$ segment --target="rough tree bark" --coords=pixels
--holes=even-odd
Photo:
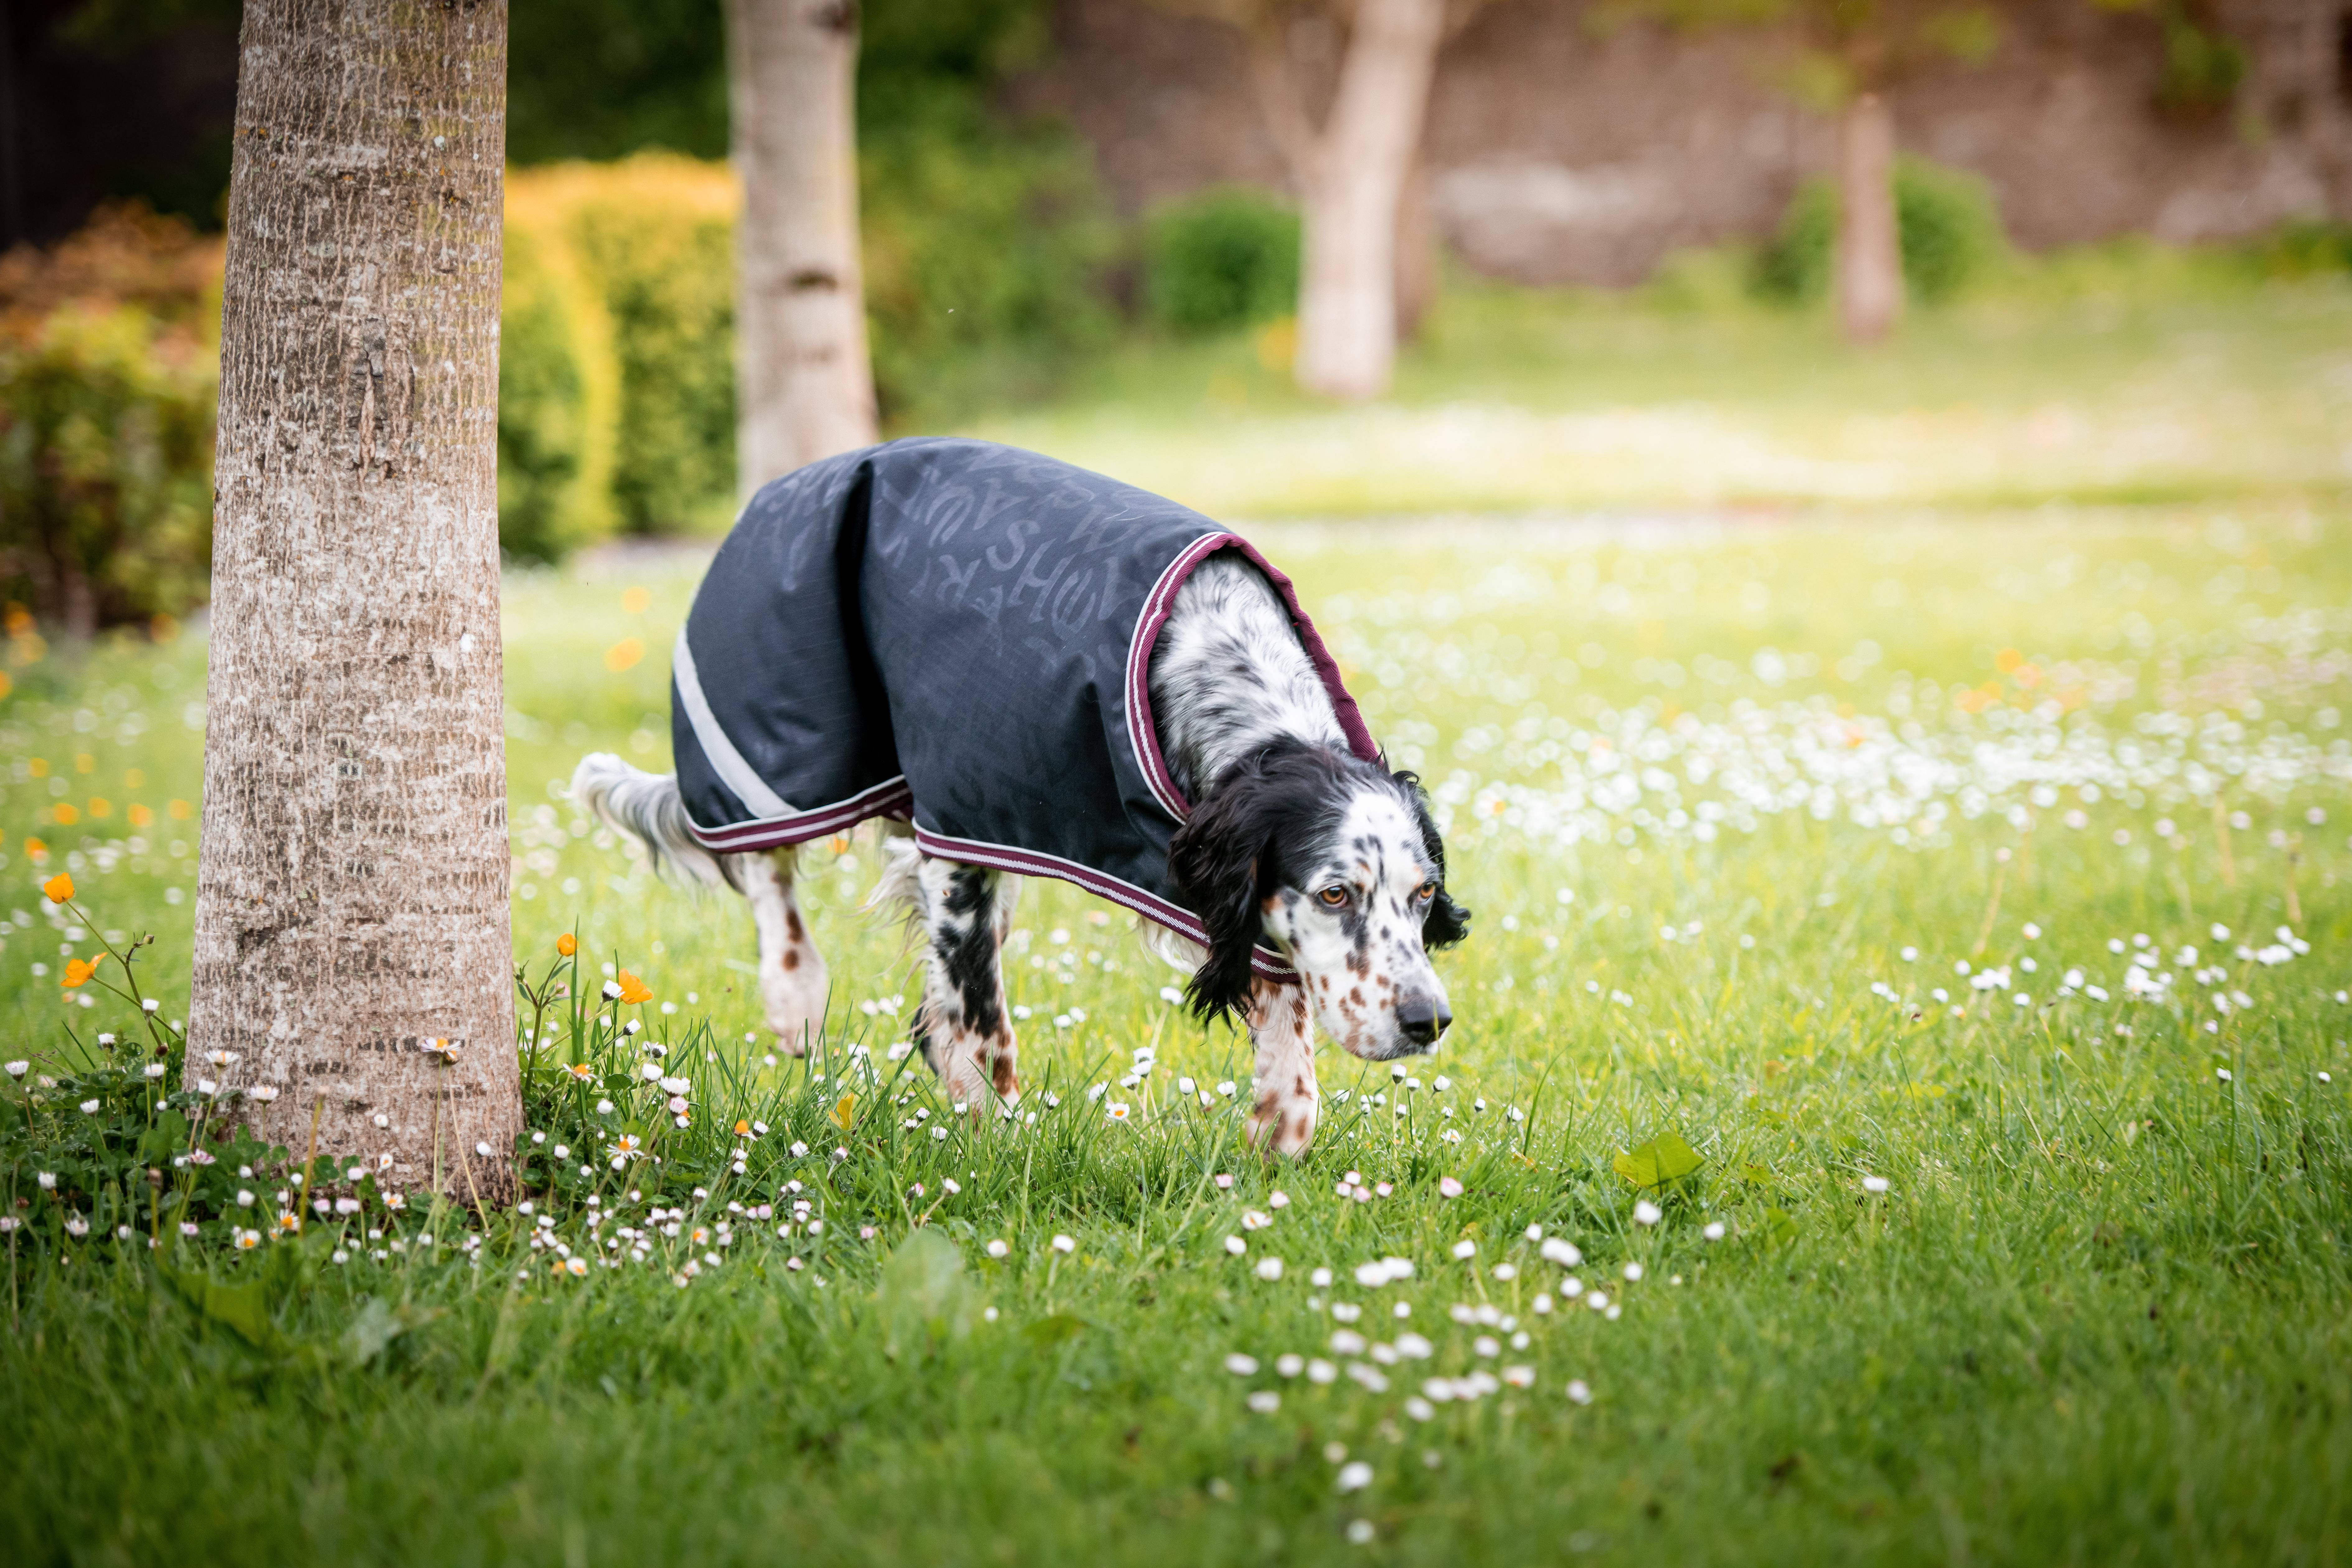
[[[1288,68],[1286,41],[1276,25],[1255,29],[1254,64],[1271,127],[1302,192],[1302,276],[1295,376],[1301,388],[1324,395],[1359,401],[1385,394],[1392,375],[1398,318],[1396,250],[1401,198],[1420,136],[1445,18],[1445,0],[1360,0],[1355,8],[1333,105],[1319,132],[1308,121]]]
[[[382,1169],[387,1185],[438,1184],[461,1201],[505,1198],[520,1114],[511,984],[495,470],[507,10],[504,0],[247,0],[242,26],[221,343],[212,626],[188,1076],[278,1092],[243,1110],[264,1136],[304,1155],[316,1106],[320,1154]]]
[[[1843,110],[1838,126],[1839,218],[1834,254],[1834,281],[1839,315],[1844,333],[1853,342],[1873,342],[1884,337],[1899,321],[1905,301],[1899,231],[1894,190],[1895,147],[1892,114],[1886,100],[1875,92],[1857,94]]]
[[[876,409],[862,299],[853,97],[858,33],[855,0],[728,0],[733,157],[745,194],[738,232],[737,354],[739,490],[744,500],[767,481],[808,463],[877,440]]]

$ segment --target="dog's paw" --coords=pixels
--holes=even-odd
[[[1269,1154],[1296,1159],[1310,1146],[1318,1118],[1318,1106],[1311,1098],[1268,1093],[1261,1098],[1247,1123],[1246,1131],[1250,1143]]]
[[[830,989],[821,964],[795,972],[763,976],[761,1001],[767,1026],[775,1037],[779,1051],[793,1057],[805,1056],[822,1027]]]
[[[1017,1052],[1009,1028],[1004,1040],[995,1051],[991,1066],[992,1086],[996,1097],[1007,1106],[1017,1105],[1021,1093],[1017,1072]]]

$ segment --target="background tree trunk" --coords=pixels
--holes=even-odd
[[[1905,299],[1899,231],[1894,190],[1895,135],[1890,107],[1878,93],[1858,94],[1843,110],[1838,128],[1839,220],[1834,254],[1834,277],[1840,319],[1846,337],[1859,342],[1885,337],[1901,317]]]
[[[1400,196],[1396,226],[1395,257],[1397,338],[1400,344],[1414,342],[1428,312],[1436,300],[1439,284],[1439,245],[1432,198],[1431,181],[1425,161],[1416,153],[1410,163]]]
[[[876,407],[863,307],[853,105],[857,38],[856,0],[728,0],[733,154],[745,204],[737,233],[739,278],[737,322],[739,490],[744,500],[765,482],[812,461],[877,440]]]
[[[319,1150],[337,1165],[390,1158],[386,1184],[438,1184],[460,1200],[506,1198],[520,1114],[511,987],[495,473],[507,9],[502,0],[394,5],[368,0],[247,0],[241,38],[222,327],[210,660],[188,1075],[281,1091],[246,1114],[300,1158],[320,1102]],[[425,1048],[437,1037],[457,1046],[450,1062]]]
[[[1392,373],[1397,325],[1395,246],[1401,194],[1419,141],[1444,21],[1444,0],[1362,0],[1356,11],[1331,113],[1318,141],[1304,185],[1302,283],[1296,376],[1302,389],[1346,400],[1373,398],[1387,391]]]

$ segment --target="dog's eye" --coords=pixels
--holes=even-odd
[[[1348,901],[1348,892],[1344,887],[1335,885],[1322,889],[1318,896],[1326,906],[1336,908],[1342,906]]]
[[[1423,883],[1416,892],[1417,899],[1423,901],[1426,901],[1433,898],[1438,890],[1438,883],[1433,879]]]

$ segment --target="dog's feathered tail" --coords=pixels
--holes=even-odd
[[[572,798],[608,826],[642,842],[657,874],[713,888],[738,886],[730,858],[715,856],[693,840],[676,776],[648,774],[610,753],[590,753],[580,761],[572,782]]]
[[[911,837],[886,836],[880,846],[882,870],[873,889],[860,905],[861,912],[877,912],[895,907],[903,916],[909,942],[922,931],[926,914],[926,900],[919,879],[920,854]]]
[[[934,913],[932,896],[923,884],[924,856],[908,830],[895,824],[885,826],[880,845],[882,869],[876,884],[859,908],[869,914],[895,908],[903,915],[906,938],[910,946],[923,938]],[[997,876],[993,911],[995,939],[1000,944],[1008,937],[1021,895],[1023,879],[1014,874],[1000,872]]]

